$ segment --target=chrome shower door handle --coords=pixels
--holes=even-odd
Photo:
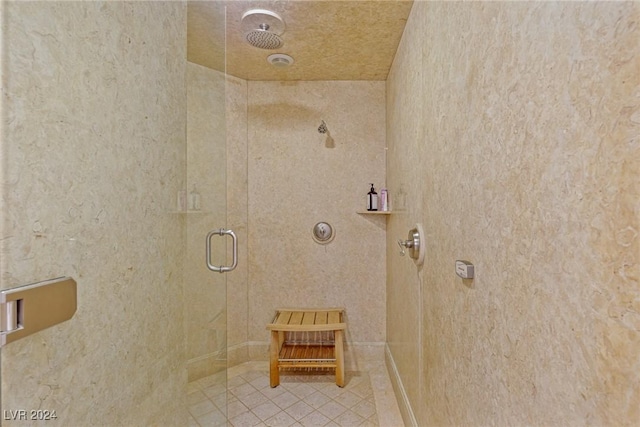
[[[227,230],[220,228],[222,229],[210,231],[206,238],[206,262],[207,266],[210,270],[222,273],[234,270],[237,266],[238,259],[237,252],[237,237],[235,233],[231,230]],[[211,259],[211,238],[215,235],[220,235],[218,236],[229,235],[232,237],[233,253],[233,260],[231,266],[217,266],[212,264]]]

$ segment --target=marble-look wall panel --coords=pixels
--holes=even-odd
[[[418,318],[404,318],[402,314],[415,312],[415,300],[396,291],[413,285],[415,268],[389,260],[389,345],[402,379],[420,371],[419,391],[411,384],[405,389],[419,425],[585,425],[637,425],[640,420],[640,346],[639,309],[640,227],[640,147],[638,141],[640,122],[640,6],[636,3],[471,3],[419,2],[415,4],[387,85],[389,118],[401,111],[411,117],[388,120],[390,154],[388,172],[391,190],[405,185],[409,194],[419,193],[418,201],[408,201],[408,218],[391,216],[388,229],[395,230],[413,221],[423,221],[427,238],[427,259],[419,277],[421,307]],[[465,282],[454,274],[455,259],[467,259],[476,265],[476,279]],[[423,334],[413,348],[404,349],[404,330],[418,323]],[[420,111],[412,111],[402,103],[417,93],[424,101]],[[403,135],[412,120],[422,123],[415,140]],[[416,161],[422,163],[422,176],[412,170]],[[392,245],[396,236],[389,233],[386,245]],[[423,56],[417,69],[414,55]],[[421,73],[421,83],[416,84],[416,74]]]
[[[385,238],[386,220],[383,216],[373,217],[355,213],[366,209],[366,194],[372,181],[379,190],[385,179],[385,95],[384,82],[250,82],[248,88],[249,266],[248,300],[249,304],[248,341],[267,342],[269,336],[264,326],[272,320],[275,309],[281,307],[346,307],[348,327],[347,338],[349,342],[382,342],[385,338]],[[327,245],[317,244],[312,237],[312,228],[319,221],[329,222],[335,229],[335,239]],[[329,130],[328,135],[317,132],[323,119]]]
[[[175,195],[185,180],[185,68],[186,6],[178,2],[2,2],[2,83],[3,87],[1,237],[2,289],[64,275],[72,276],[78,283],[78,309],[71,320],[2,347],[2,411],[37,409],[55,411],[57,418],[46,425],[183,425],[186,418],[184,352],[182,304],[182,254],[184,247],[184,229],[181,217],[175,214]],[[34,420],[14,423],[23,425],[43,423]]]

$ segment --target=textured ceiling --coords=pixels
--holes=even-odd
[[[224,71],[226,39],[226,73],[243,79],[252,80],[385,80],[392,62],[412,5],[412,1],[383,0],[367,1],[306,0],[290,1],[188,1],[188,61],[221,71]],[[253,47],[245,41],[241,23],[243,12],[256,8],[270,10],[277,13],[283,18],[286,27],[282,36],[285,45],[275,50],[265,50]],[[294,57],[294,64],[286,68],[277,68],[268,63],[266,58],[272,53],[283,53]],[[226,10],[226,35],[224,28]]]

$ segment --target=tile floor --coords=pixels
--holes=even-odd
[[[281,385],[274,388],[269,387],[268,363],[264,362],[249,362],[212,376],[189,383],[188,396],[189,414],[189,425],[205,427],[230,426],[236,427],[255,426],[287,427],[292,426],[321,426],[336,427],[367,426],[398,427],[403,425],[393,394],[386,371],[366,372],[347,372],[345,388],[335,386],[335,376],[331,373],[281,373]],[[224,375],[228,375],[228,394],[224,384]]]

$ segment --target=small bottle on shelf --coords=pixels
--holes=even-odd
[[[186,189],[182,189],[178,191],[177,196],[177,208],[178,212],[183,212],[187,210],[187,204]]]
[[[381,211],[385,212],[389,211],[389,203],[388,190],[384,188],[380,190],[380,207]]]
[[[189,197],[189,208],[190,210],[194,210],[196,211],[201,209],[200,195],[201,194],[197,191],[195,183],[193,186],[193,190],[190,192]]]
[[[371,183],[371,188],[368,194],[367,195],[367,211],[377,211],[378,209],[378,195],[375,190],[374,185],[375,184]]]

